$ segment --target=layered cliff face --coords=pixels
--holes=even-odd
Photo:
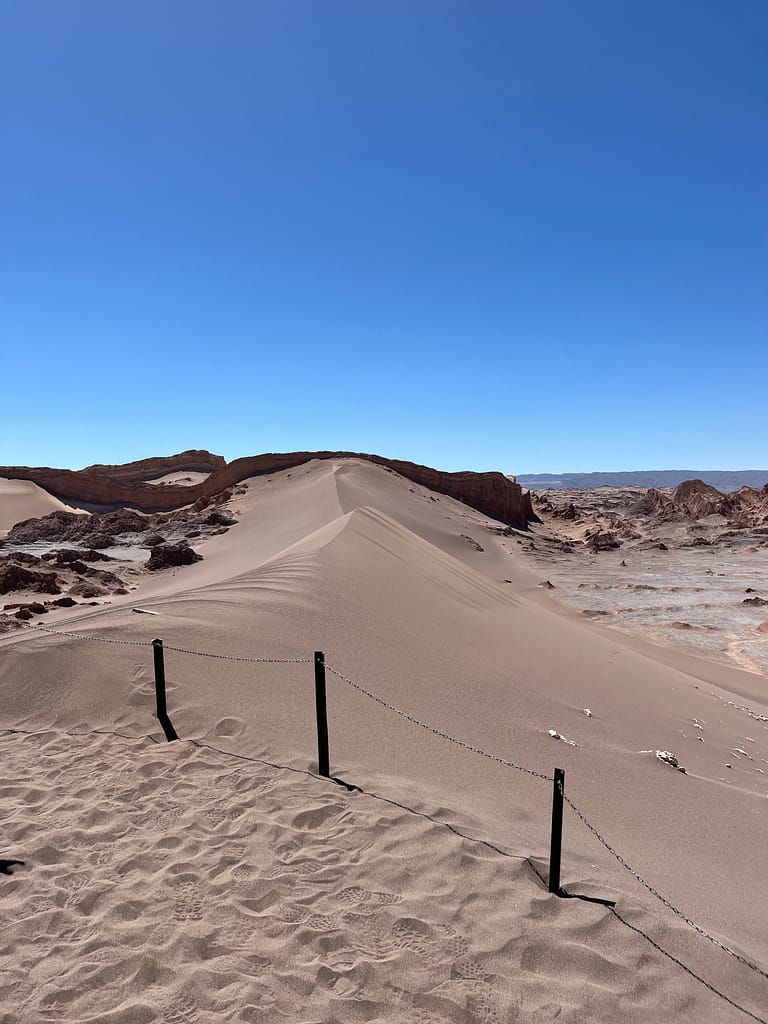
[[[226,461],[223,457],[204,450],[189,450],[173,456],[149,458],[121,465],[95,465],[87,467],[80,472],[87,474],[105,476],[114,481],[125,483],[138,483],[153,480],[170,473],[186,472],[211,473],[226,467]]]
[[[459,500],[483,513],[519,529],[525,529],[533,515],[530,494],[499,472],[480,473],[470,472],[447,473],[409,462],[388,459],[376,455],[346,452],[303,452],[280,454],[271,453],[239,459],[227,464],[222,457],[199,451],[188,451],[177,456],[144,460],[122,466],[95,466],[79,471],[48,468],[0,467],[0,477],[30,480],[54,495],[77,502],[112,507],[128,506],[145,511],[167,511],[199,501],[204,501],[252,476],[288,469],[315,459],[355,458],[369,461],[393,470],[412,481]],[[187,486],[167,485],[159,488],[146,481],[171,473],[180,471],[211,472],[207,480]]]

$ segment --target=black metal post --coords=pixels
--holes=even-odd
[[[156,696],[156,715],[159,720],[167,716],[166,693],[166,686],[164,662],[163,642],[161,638],[152,640],[154,659],[155,686]]]
[[[563,801],[565,773],[563,769],[555,768],[554,774],[551,835],[549,874],[549,892],[561,896],[560,879],[562,836]]]
[[[154,665],[156,700],[156,715],[169,742],[179,738],[167,714],[166,693],[166,686],[163,645],[162,639],[155,639],[152,641],[154,660]]]
[[[330,777],[329,766],[329,755],[325,673],[324,652],[316,651],[314,655],[316,714],[318,745],[318,771],[321,776]]]

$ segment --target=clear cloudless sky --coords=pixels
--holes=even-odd
[[[83,466],[205,447],[230,459],[257,452],[339,448],[409,459],[450,470],[573,471],[654,468],[764,468],[768,463],[768,9],[766,0],[181,0],[0,0],[0,464]]]

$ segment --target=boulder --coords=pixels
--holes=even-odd
[[[158,545],[153,548],[150,557],[144,566],[150,571],[158,571],[170,567],[188,565],[202,560],[203,556],[194,551],[185,541],[174,544],[168,544]]]

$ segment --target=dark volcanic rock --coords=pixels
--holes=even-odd
[[[28,519],[14,525],[7,535],[7,541],[11,543],[33,543],[39,541],[57,541],[71,539],[69,535],[78,530],[78,523],[89,518],[65,511],[55,511],[44,517]]]
[[[158,571],[170,567],[188,565],[200,561],[204,557],[196,552],[183,541],[176,544],[165,544],[154,547],[150,557],[145,564],[147,569],[151,571]]]
[[[82,537],[83,542],[88,544],[93,549],[99,549],[116,546],[118,542],[114,536],[101,530],[97,530]]]
[[[13,563],[0,564],[0,594],[8,593],[19,590],[31,590],[38,593],[60,594],[57,575],[53,572],[48,573],[32,570]]]
[[[87,565],[83,562],[77,560],[68,563],[66,567],[70,569],[75,574],[83,576],[89,576],[94,574],[97,571]]]
[[[77,595],[89,599],[95,597],[104,596],[109,592],[99,585],[89,581],[84,580],[80,580],[69,589],[69,595]]]
[[[146,532],[150,529],[150,525],[146,517],[141,516],[131,509],[124,508],[98,516],[101,528],[105,531],[115,535]]]
[[[236,524],[237,520],[233,517],[216,509],[207,514],[202,521],[205,525],[218,526],[231,526]]]
[[[741,602],[745,605],[754,606],[768,606],[768,600],[762,598],[758,596],[754,597],[746,598]]]
[[[64,566],[77,561],[82,562],[113,561],[111,557],[93,549],[88,550],[62,549],[58,549],[41,556],[47,560],[55,560],[57,565]]]
[[[19,551],[13,553],[7,557],[11,560],[19,564],[30,566],[44,565],[42,558],[31,554]]]

